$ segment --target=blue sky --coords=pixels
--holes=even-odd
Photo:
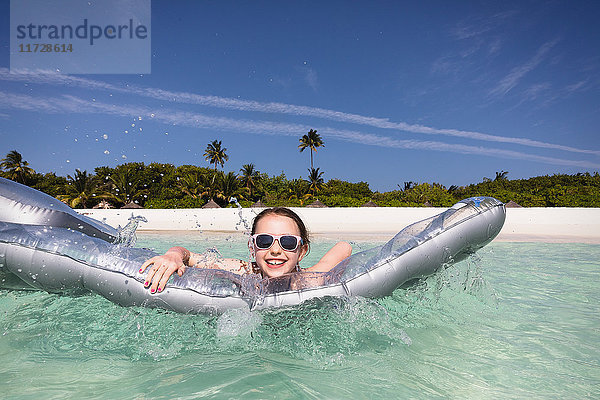
[[[10,74],[9,69],[9,1],[0,2],[0,156],[17,149],[36,171],[72,175],[76,168],[91,171],[99,165],[113,166],[125,162],[156,162],[209,166],[202,155],[209,141],[220,139],[230,156],[224,170],[238,172],[243,164],[253,163],[259,171],[274,175],[284,172],[288,178],[306,177],[311,155],[297,151],[298,139],[311,128],[321,134],[326,145],[315,156],[315,166],[324,171],[323,178],[369,182],[372,190],[389,191],[406,181],[438,182],[448,186],[476,183],[504,169],[512,180],[550,174],[600,171],[600,158],[600,3],[591,1],[464,2],[254,1],[152,1],[151,48],[151,74],[108,74],[66,75],[55,73]]]

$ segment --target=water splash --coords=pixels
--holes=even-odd
[[[251,230],[251,225],[249,221],[244,218],[243,213],[243,209],[236,198],[232,196],[229,200],[229,203],[234,203],[236,206],[238,211],[239,221],[236,223],[235,228],[236,230],[240,230],[240,226],[242,226],[243,225],[245,233],[247,233],[248,234]]]
[[[254,331],[256,331],[262,322],[262,317],[258,312],[254,312],[244,309],[231,309],[222,314],[217,321],[217,325],[216,334],[218,338],[237,337],[250,337]]]
[[[142,216],[135,216],[132,214],[126,226],[118,230],[118,236],[114,244],[119,244],[125,247],[134,247],[137,238],[135,233],[140,222],[148,222],[146,218]]]
[[[224,259],[224,258],[216,247],[212,247],[197,256],[197,261],[195,265],[200,267],[200,268],[213,265]]]
[[[418,299],[419,304],[428,304],[434,308],[447,301],[451,303],[457,301],[455,297],[465,294],[474,299],[485,307],[498,308],[498,298],[493,288],[484,277],[484,263],[478,254],[472,254],[465,260],[455,264],[446,264],[442,266],[438,272],[427,278],[419,281],[406,291],[411,296]]]

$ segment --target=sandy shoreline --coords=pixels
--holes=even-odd
[[[539,242],[571,242],[600,244],[600,208],[508,208],[505,225],[496,240],[500,241]],[[319,236],[334,237],[359,237],[388,238],[409,224],[443,212],[445,208],[382,208],[329,208],[325,209],[293,208],[303,219],[312,233]],[[248,224],[261,209],[159,209],[77,210],[81,213],[105,222],[113,226],[125,226],[132,215],[145,217],[148,221],[139,225],[139,231],[178,231],[245,232],[244,220]]]

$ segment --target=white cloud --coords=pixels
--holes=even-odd
[[[564,89],[567,94],[571,94],[576,92],[583,91],[589,89],[589,80],[583,80],[567,86]]]
[[[439,135],[457,137],[473,140],[513,144],[532,147],[559,150],[569,152],[600,155],[600,151],[577,148],[523,138],[501,136],[472,131],[437,128],[402,122],[394,122],[384,118],[366,116],[327,109],[274,102],[262,102],[196,94],[187,92],[176,92],[155,88],[145,88],[130,86],[123,87],[109,84],[104,82],[64,75],[53,72],[38,71],[34,72],[12,73],[5,68],[0,68],[0,80],[13,81],[21,81],[70,86],[114,92],[179,103],[194,104],[218,108],[242,111],[293,115],[307,117],[313,117],[383,129],[393,130],[396,135],[398,131],[431,135]],[[540,50],[535,58],[541,58],[540,52],[544,54],[553,46],[555,42],[549,42],[541,48],[547,47],[545,51]],[[528,65],[534,64],[530,61]]]
[[[318,87],[318,81],[317,74],[315,70],[311,68],[306,68],[304,72],[305,72],[305,78],[304,78],[307,84],[315,91],[317,91]]]
[[[542,63],[548,53],[557,42],[557,40],[553,40],[545,43],[540,47],[533,57],[521,65],[513,68],[508,75],[503,78],[498,84],[498,85],[489,92],[493,95],[502,96],[506,94],[515,87],[524,76],[533,70]]]
[[[109,104],[97,101],[90,101],[68,95],[56,98],[43,98],[0,91],[0,107],[8,109],[16,109],[32,111],[40,111],[48,113],[95,113],[149,119],[160,123],[241,133],[294,136],[298,136],[298,132],[303,132],[316,127],[306,125],[209,116],[202,114],[183,111],[164,109],[153,109],[145,106],[119,105]],[[600,164],[584,161],[553,158],[513,151],[475,146],[453,144],[434,141],[401,140],[375,134],[349,130],[343,130],[322,126],[317,129],[323,136],[360,144],[390,148],[407,149],[414,149],[480,155],[512,159],[526,160],[554,165],[564,165],[588,168],[600,168]]]

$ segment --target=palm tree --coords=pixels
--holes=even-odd
[[[318,147],[324,147],[323,141],[321,137],[316,130],[311,129],[308,133],[304,135],[299,139],[300,143],[298,146],[300,152],[309,147],[311,151],[311,171],[313,168],[313,151],[316,152]]]
[[[213,142],[208,144],[205,151],[204,156],[209,163],[214,165],[215,173],[217,168],[217,164],[219,164],[223,167],[226,160],[228,160],[228,155],[225,153],[227,149],[221,147],[223,142],[215,140]]]
[[[205,188],[203,184],[196,173],[187,173],[180,177],[177,182],[177,186],[182,190],[182,192],[190,196],[195,199],[201,196],[204,192]]]
[[[200,197],[205,197],[210,200],[215,198],[219,191],[217,186],[221,180],[222,171],[212,171],[209,173],[200,174],[198,178],[199,183],[204,189]]]
[[[303,206],[305,201],[312,197],[312,193],[308,193],[310,189],[309,182],[302,179],[294,179],[289,182],[288,192],[289,192],[288,200],[298,200],[301,206]]]
[[[460,188],[456,185],[451,185],[447,190],[447,191],[449,194],[453,194]]]
[[[141,185],[141,177],[136,173],[135,169],[132,165],[124,164],[114,171],[109,177],[111,190],[110,197],[119,202],[127,204],[136,200],[143,196],[147,191],[144,189],[139,189]]]
[[[309,171],[309,179],[310,185],[309,189],[312,193],[313,196],[325,186],[323,178],[322,179],[323,172],[319,172],[319,168],[313,169],[315,168],[311,168]]]
[[[260,179],[260,175],[258,171],[255,170],[254,164],[246,164],[239,170],[242,174],[241,178],[242,182],[247,189],[249,193],[249,197],[252,198],[253,187],[256,187]]]
[[[503,171],[499,172],[496,172],[496,176],[494,180],[495,181],[506,181],[507,179],[508,171],[501,170]]]
[[[417,183],[412,181],[405,181],[404,183],[404,187],[402,188],[399,184],[398,187],[402,189],[405,193],[406,192],[412,189],[416,186],[417,186]]]
[[[230,201],[231,197],[242,198],[242,190],[241,182],[237,175],[233,172],[228,172],[230,173],[220,175],[219,184],[219,196],[226,202]]]
[[[8,178],[15,181],[25,184],[26,179],[36,172],[29,166],[28,162],[23,160],[21,154],[15,150],[11,150],[6,156],[6,158],[2,159],[0,163],[0,168],[4,169]]]
[[[64,202],[73,208],[80,206],[87,209],[89,205],[88,203],[91,197],[102,198],[107,196],[103,194],[97,195],[98,183],[94,175],[88,175],[86,169],[82,172],[77,168],[74,175],[75,176],[67,175],[68,182],[64,187],[65,194],[57,196],[59,200]]]

